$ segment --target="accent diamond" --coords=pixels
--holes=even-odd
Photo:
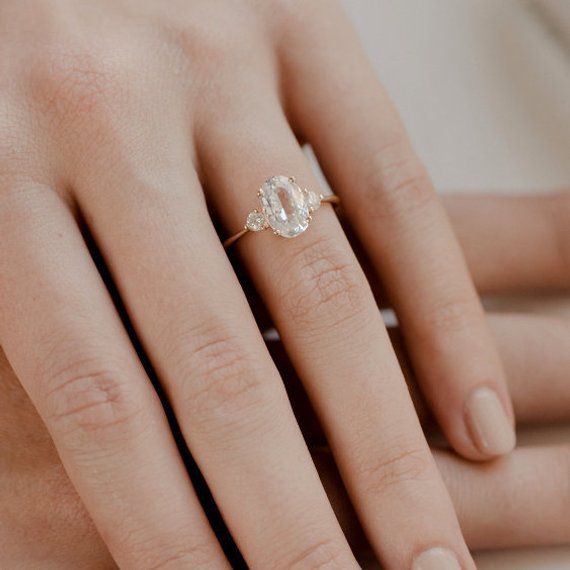
[[[321,205],[322,196],[316,192],[312,190],[305,190],[307,202],[309,208],[311,212],[318,210]]]
[[[255,232],[264,230],[267,226],[267,223],[265,219],[264,215],[256,210],[249,212],[247,217],[246,224],[246,228],[251,231]]]
[[[266,181],[261,188],[260,199],[264,218],[275,233],[283,237],[292,238],[302,233],[308,228],[310,217],[309,207],[305,193],[292,179],[286,176],[274,176]]]

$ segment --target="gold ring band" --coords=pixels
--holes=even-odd
[[[223,246],[227,249],[247,233],[263,231],[270,228],[275,235],[287,238],[296,237],[308,229],[313,214],[324,202],[336,205],[340,203],[339,197],[332,195],[325,196],[310,190],[299,187],[294,177],[282,176],[272,176],[263,184],[258,193],[260,207],[250,211],[243,229],[224,241]]]

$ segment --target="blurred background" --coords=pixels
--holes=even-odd
[[[416,147],[429,169],[440,192],[471,192],[530,193],[570,190],[570,0],[344,0],[378,73],[400,109]],[[570,570],[570,546],[566,548],[538,549],[477,553],[479,570]],[[570,298],[536,298],[492,300],[493,309],[508,308],[570,314]],[[570,440],[570,426],[524,432],[520,439],[522,444],[543,441]]]

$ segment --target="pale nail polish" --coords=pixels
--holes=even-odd
[[[514,448],[516,441],[515,431],[496,392],[492,389],[487,387],[476,388],[468,399],[466,409],[467,420],[473,438],[480,451],[489,455],[501,455],[509,452]]]
[[[412,570],[461,570],[461,567],[455,555],[450,550],[440,547],[436,547],[425,551],[416,558],[413,563]]]

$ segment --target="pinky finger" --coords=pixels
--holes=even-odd
[[[570,191],[540,195],[524,196],[514,195],[510,196],[486,194],[474,195],[447,195],[443,197],[443,202],[461,246],[478,291],[484,294],[519,292],[550,292],[567,290],[570,286]]]
[[[545,546],[564,545],[570,543],[570,518],[567,513],[570,502],[570,445],[518,448],[510,455],[487,464],[469,462],[449,452],[438,450],[434,451],[437,464],[454,503],[466,541],[470,549],[492,549],[528,546]],[[329,451],[323,448],[314,452],[315,462],[338,518],[354,550],[361,559],[366,557],[369,550],[336,471]]]
[[[570,518],[567,513],[570,502],[570,445],[545,447],[525,447],[517,449],[511,456],[500,459],[486,466],[470,463],[447,452],[435,452],[436,460],[455,505],[467,543],[471,549],[555,545],[568,544],[570,540]]]
[[[509,453],[516,446],[512,408],[500,359],[484,318],[484,314],[458,243],[425,169],[416,155],[396,110],[378,81],[342,11],[333,9],[337,2],[327,2],[326,25],[311,26],[309,35],[287,43],[283,63],[291,94],[288,98],[288,111],[296,131],[311,144],[329,182],[342,200],[347,219],[354,229],[384,286],[397,314],[420,386],[436,418],[454,449],[466,458],[482,460]]]

